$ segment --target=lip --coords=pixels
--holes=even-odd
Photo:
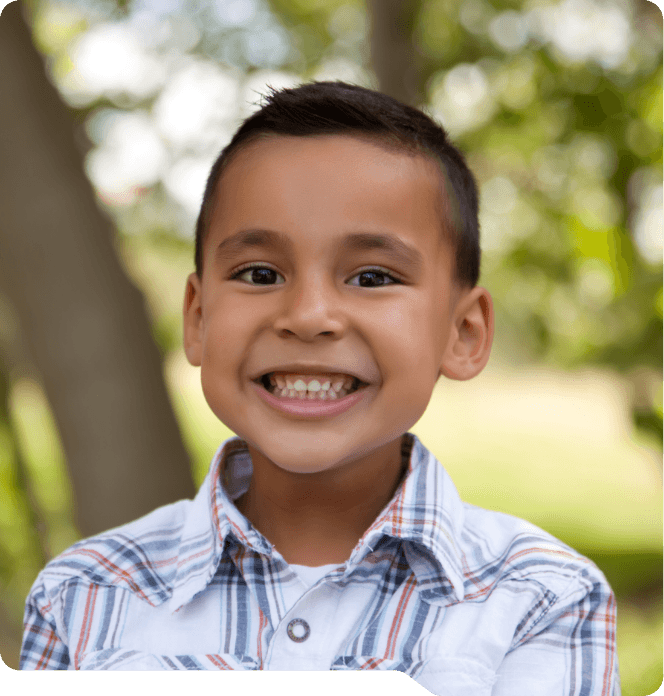
[[[346,412],[368,396],[366,387],[357,390],[340,399],[333,400],[307,399],[276,397],[259,384],[252,382],[251,387],[256,389],[259,397],[276,410],[288,415],[306,418],[320,418],[336,416]]]

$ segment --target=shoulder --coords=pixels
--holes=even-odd
[[[160,508],[137,520],[78,542],[50,561],[40,573],[30,595],[40,595],[50,603],[71,583],[123,588],[156,606],[170,597],[172,582],[176,572],[179,547],[188,512],[193,501],[183,500]]]
[[[501,674],[505,678],[522,674],[524,664],[539,665],[545,672],[549,665],[561,660],[578,664],[584,672],[601,682],[616,669],[615,652],[616,605],[614,593],[603,574],[593,562],[547,532],[524,520],[506,514],[482,510],[466,504],[462,545],[467,570],[464,575],[465,600],[497,611],[484,612],[490,621],[499,618],[509,626],[510,644]]]
[[[571,593],[580,596],[599,590],[610,594],[610,588],[603,574],[592,561],[547,532],[527,521],[508,514],[485,510],[464,502],[464,524],[461,536],[462,551],[466,561],[466,583],[475,586],[478,581],[487,591],[499,584],[529,582],[537,586],[544,592],[559,599]]]

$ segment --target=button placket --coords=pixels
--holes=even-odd
[[[336,648],[333,627],[339,596],[332,585],[322,582],[319,586],[311,589],[293,605],[271,640],[265,659],[265,669],[286,670],[328,670],[336,653]],[[304,626],[300,622],[306,623],[309,628],[308,635]]]

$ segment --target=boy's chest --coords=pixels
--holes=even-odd
[[[394,564],[391,575],[356,572],[345,582],[323,580],[306,592],[300,582],[271,583],[256,577],[248,583],[219,576],[190,602],[174,613],[166,604],[154,607],[121,590],[97,598],[95,611],[100,617],[80,617],[90,627],[88,640],[69,647],[74,669],[132,670],[398,670],[425,684],[443,679],[448,688],[471,689],[474,694],[490,693],[497,671],[511,644],[518,622],[535,599],[526,593],[521,596],[522,607],[516,607],[514,594],[497,589],[480,602],[443,605],[430,604],[421,598],[415,576],[405,565]],[[74,613],[66,632],[72,637],[85,634]]]

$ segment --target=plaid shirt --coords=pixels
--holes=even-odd
[[[197,497],[166,506],[132,523],[77,544],[50,562],[37,578],[27,600],[21,669],[149,670],[399,670],[434,693],[449,696],[620,695],[615,639],[616,608],[613,594],[601,572],[592,563],[545,532],[522,520],[462,503],[445,469],[410,432],[403,439],[402,453],[407,474],[390,503],[363,536],[348,559],[309,589],[272,545],[245,519],[232,502],[247,489],[253,465],[245,443],[237,437],[227,440],[217,452]]]

